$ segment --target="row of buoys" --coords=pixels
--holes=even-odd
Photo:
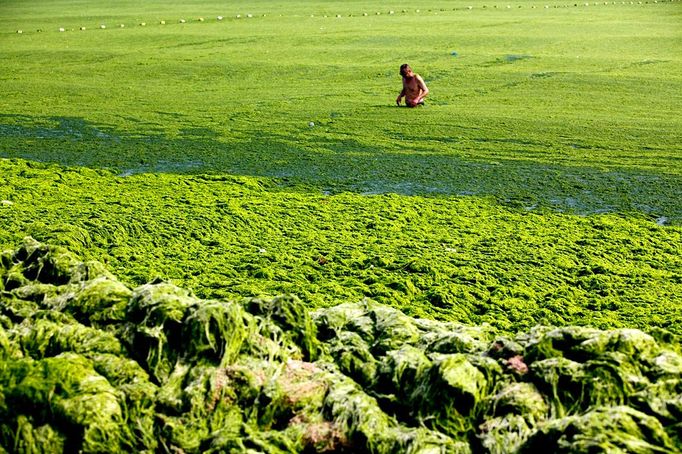
[[[574,3],[573,5],[544,5],[544,9],[554,8],[586,6],[613,5],[621,4],[624,5],[630,4],[631,5],[637,4],[641,5],[650,3],[655,4],[659,3],[659,0],[654,0],[622,1],[614,1]],[[235,19],[248,18],[252,18],[255,16],[249,13],[243,16],[239,13],[232,17]],[[483,4],[480,8],[485,9],[489,8],[498,9],[497,5],[488,6]],[[669,3],[682,1],[682,0],[660,0],[660,3],[671,2]],[[179,19],[176,23],[184,24],[188,22],[186,19]],[[227,17],[221,16],[217,16],[216,21],[223,21]],[[205,22],[205,18],[200,17],[195,20],[198,22]],[[61,27],[57,30],[60,32],[66,32],[67,28]],[[164,25],[168,23],[164,20],[160,20],[157,24]],[[466,7],[466,10],[472,10],[476,7],[470,5]],[[137,26],[146,26],[147,22],[139,22]],[[391,15],[396,14],[395,10],[391,10],[386,14]],[[98,28],[103,29],[107,28],[106,24],[101,24]],[[117,28],[125,28],[125,24],[120,23]],[[82,26],[78,29],[85,32],[86,27]],[[374,15],[380,15],[383,13],[377,10]],[[340,18],[345,17],[338,13],[335,17]],[[23,30],[19,29],[15,33],[22,34]],[[506,9],[512,9],[512,5],[506,5]],[[421,13],[420,9],[415,9],[414,13]],[[408,10],[402,9],[401,13],[408,13]],[[369,16],[369,13],[365,12],[361,16]],[[537,8],[534,4],[530,8],[534,9]],[[320,17],[328,18],[328,14]],[[441,12],[448,11],[444,9],[440,9]],[[309,17],[316,17],[312,13]],[[348,17],[353,17],[353,14],[349,14]],[[522,8],[522,5],[518,5],[518,8]],[[453,8],[454,12],[459,8]],[[266,17],[266,14],[262,14],[262,17]],[[37,32],[43,31],[38,28]],[[432,13],[432,10],[427,11]],[[72,28],[71,31],[76,30]]]
[[[253,18],[255,16],[252,14],[247,14],[243,16],[240,13],[234,16],[235,19],[239,19],[243,17],[249,18]],[[215,20],[220,21],[225,20],[225,16],[217,16]],[[179,19],[177,22],[181,24],[184,24],[188,22],[186,19]],[[160,25],[167,25],[167,20],[161,20],[157,23]],[[57,29],[60,32],[66,32],[67,30],[64,26]],[[200,17],[195,20],[198,22],[204,22],[206,18]],[[139,22],[137,26],[145,26],[148,24],[145,22]],[[101,29],[106,29],[108,25],[102,24],[98,27]],[[88,29],[83,26],[79,27],[80,32]],[[125,24],[118,24],[118,28],[125,28]],[[22,34],[23,30],[20,29],[16,31],[18,34]],[[38,28],[37,32],[41,32],[43,30]],[[261,16],[266,18],[266,13]],[[73,27],[71,30],[72,31],[76,30]]]
[[[593,2],[593,6],[602,5],[615,5],[619,3],[623,5],[630,4],[640,4],[659,3],[659,0],[647,1],[623,1],[619,2],[615,1],[609,2]],[[575,3],[572,5],[564,4],[566,5],[544,5],[544,9],[566,7],[590,6],[589,2],[583,3]],[[493,5],[489,7],[488,5],[484,5],[479,8],[485,9],[490,8],[497,9],[499,5]],[[660,0],[661,3],[679,1],[681,0]],[[465,8],[467,10],[472,10],[476,8],[470,5]],[[392,16],[396,12],[392,10],[387,13]],[[345,17],[338,13],[335,17],[338,18]],[[512,9],[512,5],[506,5],[506,9]],[[420,13],[421,9],[415,9],[414,13]],[[371,14],[364,12],[361,16],[368,16]],[[378,11],[373,14],[376,15],[380,15],[383,13]],[[463,8],[453,8],[452,11],[456,11]],[[535,9],[538,7],[532,4],[531,9]],[[400,12],[405,13],[410,12],[404,9]],[[449,10],[441,9],[437,11],[443,12]],[[326,18],[330,16],[324,15],[320,17]],[[522,5],[518,5],[519,9],[524,7]],[[315,17],[315,15],[311,13],[310,17]],[[353,17],[353,14],[349,14],[348,17]],[[433,12],[433,10],[428,10],[428,12]]]
[[[57,30],[60,32],[66,32],[67,30],[66,28],[62,27],[61,27]],[[98,27],[101,29],[105,29],[108,27],[104,24],[102,24]],[[78,28],[81,31],[86,31],[87,29],[86,27],[82,26]],[[121,28],[125,28],[125,24],[119,24],[118,27]],[[17,33],[23,33],[23,31],[18,29]],[[39,28],[38,32],[42,31]],[[76,29],[71,29],[71,31],[75,30]]]
[[[596,6],[603,5],[615,5],[620,4],[624,5],[631,4],[629,5],[638,4],[647,4],[651,3],[654,4],[660,2],[657,0],[650,1],[617,1],[607,2],[609,1],[601,2],[593,2],[592,5]],[[586,1],[585,3],[575,3],[572,5],[563,4],[565,5],[544,5],[545,9],[553,8],[586,6],[590,6],[592,4]],[[678,0],[661,0],[661,3],[667,2],[673,2]],[[481,8],[485,9],[489,7],[487,5],[483,5]],[[506,8],[511,10],[512,6],[511,5],[507,5]],[[534,4],[529,8],[533,9],[537,8]],[[470,10],[475,7],[469,6],[466,8]],[[495,4],[492,8],[499,8]],[[518,8],[522,8],[523,6],[519,4]]]

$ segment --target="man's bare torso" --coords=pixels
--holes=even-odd
[[[406,99],[407,103],[412,103],[416,101],[419,97],[423,89],[422,87],[424,83],[419,75],[415,74],[414,76],[410,77],[403,77],[403,86]]]
[[[410,107],[414,107],[419,105],[423,105],[423,99],[428,95],[429,90],[421,77],[412,71],[408,64],[403,64],[400,68],[400,73],[402,77],[402,82],[403,86],[401,91],[396,100],[396,104],[399,106],[403,97],[404,97],[406,106]]]

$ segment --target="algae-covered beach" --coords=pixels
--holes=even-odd
[[[0,6],[0,448],[8,452],[534,452],[679,452],[682,448],[682,164],[682,5],[678,1],[549,3],[320,1],[198,2],[9,1]],[[431,89],[424,107],[409,109],[394,105],[402,82],[397,68],[408,61]]]
[[[252,298],[234,302],[199,299],[183,288],[158,280],[130,290],[95,261],[83,262],[64,249],[46,246],[28,237],[20,248],[2,254],[3,307],[0,367],[2,429],[0,439],[5,450],[21,452],[152,452],[535,452],[539,449],[554,452],[674,452],[680,445],[682,366],[678,337],[657,329],[651,335],[635,329],[598,330],[593,328],[536,326],[513,337],[486,324],[476,326],[411,318],[390,307],[366,300],[312,311],[294,296],[267,300]]]

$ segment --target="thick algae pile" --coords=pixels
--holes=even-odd
[[[594,452],[598,451],[677,452],[682,448],[682,362],[678,339],[660,330],[653,336],[637,330],[539,327],[515,336],[506,336],[487,325],[477,327],[411,318],[394,309],[367,301],[309,312],[297,298],[251,299],[240,303],[200,299],[167,282],[154,282],[130,290],[96,262],[82,262],[62,248],[49,247],[28,238],[20,248],[0,255],[0,445],[8,452],[106,452],[129,451],[192,452],[508,452]]]

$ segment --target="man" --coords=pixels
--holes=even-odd
[[[429,91],[421,76],[415,74],[408,64],[403,64],[400,68],[400,74],[402,77],[403,88],[396,100],[397,105],[400,106],[402,97],[405,97],[405,103],[407,107],[414,107],[424,104],[424,98],[428,95]]]

